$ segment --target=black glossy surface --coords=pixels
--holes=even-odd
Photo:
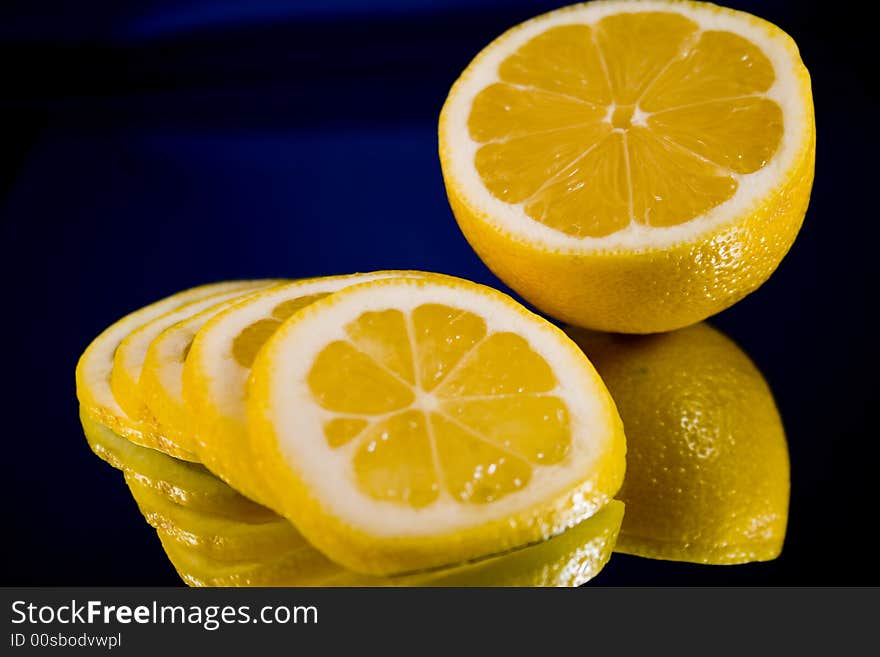
[[[433,269],[499,285],[461,237],[446,203],[436,151],[436,118],[450,83],[478,50],[510,25],[555,6],[552,2],[410,2],[311,2],[281,10],[281,2],[232,0],[220,3],[195,2],[75,3],[32,0],[5,2],[0,10],[2,145],[0,149],[0,270],[4,283],[2,325],[5,403],[3,584],[175,584],[179,582],[116,472],[91,454],[78,426],[73,376],[76,358],[93,336],[119,316],[164,295],[201,282],[234,277],[301,276],[383,268]],[[818,129],[817,175],[812,201],[801,236],[770,282],[714,321],[753,357],[773,388],[790,438],[793,486],[789,534],[783,557],[771,563],[737,567],[707,567],[617,556],[596,581],[602,584],[880,584],[873,547],[863,535],[873,526],[876,506],[877,433],[873,413],[876,340],[869,318],[876,298],[878,102],[869,74],[876,62],[876,37],[862,34],[845,5],[792,2],[730,2],[774,21],[795,37],[813,77]]]

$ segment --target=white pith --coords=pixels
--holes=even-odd
[[[413,272],[376,272],[298,281],[266,291],[235,305],[216,317],[206,329],[197,335],[198,349],[194,350],[199,361],[188,359],[184,367],[197,371],[201,385],[206,386],[206,396],[210,400],[213,410],[229,420],[244,422],[246,418],[245,399],[250,368],[245,368],[236,361],[232,352],[234,341],[239,334],[255,322],[266,319],[273,319],[272,312],[279,304],[315,294],[332,293],[359,283],[391,277],[420,275]]]
[[[810,112],[804,103],[797,71],[800,66],[796,48],[791,40],[769,31],[768,26],[749,15],[708,5],[646,0],[609,0],[563,8],[532,20],[501,36],[481,53],[459,80],[447,101],[441,126],[441,144],[445,138],[445,152],[449,165],[446,174],[460,190],[467,202],[485,222],[521,241],[540,246],[547,250],[568,253],[589,253],[654,250],[695,239],[752,212],[766,203],[779,184],[798,163],[798,158],[808,137]],[[703,215],[676,226],[652,228],[633,221],[625,228],[604,237],[576,237],[545,225],[527,215],[522,204],[512,204],[495,197],[484,185],[475,165],[475,156],[481,143],[471,138],[467,123],[473,102],[478,93],[491,84],[502,81],[497,72],[501,63],[532,38],[556,25],[591,24],[612,13],[658,11],[678,13],[696,22],[702,30],[723,30],[745,37],[763,51],[773,65],[776,77],[771,89],[760,95],[776,102],[782,110],[785,129],[777,151],[764,167],[751,174],[730,173],[739,186],[732,197]],[[644,114],[636,107],[634,123],[643,122]]]
[[[147,351],[152,341],[168,328],[179,322],[211,308],[219,309],[224,302],[239,298],[251,291],[277,283],[277,281],[253,281],[230,291],[217,293],[196,301],[191,302],[156,318],[140,327],[123,340],[117,351],[113,366],[125,368],[133,381],[139,381]]]
[[[156,381],[160,385],[165,396],[180,405],[184,405],[183,390],[183,380],[184,352],[191,344],[198,331],[213,317],[241,300],[249,298],[259,291],[253,291],[217,304],[195,315],[185,319],[164,330],[149,346],[145,362],[152,360],[159,364],[156,373]],[[163,419],[157,415],[157,419],[162,423]]]
[[[78,367],[79,373],[78,382],[88,388],[81,392],[91,398],[79,400],[90,406],[96,406],[108,413],[123,419],[130,419],[117,402],[110,387],[110,380],[115,352],[123,340],[131,333],[150,321],[186,304],[204,297],[240,287],[244,284],[243,280],[213,284],[191,289],[161,300],[127,315],[106,329],[92,342],[84,353]]]
[[[352,288],[321,303],[320,311],[307,309],[277,333],[265,351],[264,362],[269,362],[268,403],[259,410],[272,425],[285,461],[329,512],[347,524],[374,535],[390,537],[423,536],[473,527],[504,519],[566,494],[578,485],[591,480],[599,461],[611,448],[614,433],[602,383],[587,361],[572,351],[572,345],[547,322],[531,314],[498,292],[437,282],[395,280]],[[337,415],[317,405],[306,379],[317,355],[329,342],[348,339],[344,326],[366,312],[394,309],[407,313],[428,302],[471,312],[485,319],[488,333],[505,330],[520,335],[551,367],[559,384],[547,394],[557,396],[568,409],[572,443],[568,455],[556,465],[533,465],[532,478],[523,488],[488,504],[460,503],[444,490],[436,501],[422,508],[378,500],[364,494],[356,482],[351,461],[360,441],[354,440],[341,447],[332,449],[324,436],[323,424]],[[415,389],[417,400],[413,406],[424,409],[432,408],[431,396]],[[382,416],[363,416],[372,420]]]

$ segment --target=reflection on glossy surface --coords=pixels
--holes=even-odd
[[[615,499],[590,518],[543,542],[460,565],[394,577],[365,576],[343,569],[312,547],[286,520],[244,498],[200,465],[181,461],[154,450],[140,447],[115,434],[81,410],[81,423],[92,451],[125,474],[125,479],[146,521],[156,529],[164,549],[181,578],[190,586],[579,586],[593,578],[608,562],[624,516],[624,505]]]
[[[783,426],[771,392],[759,370],[735,343],[710,325],[703,323],[669,333],[645,336],[622,336],[569,328],[566,332],[582,347],[606,383],[623,419],[627,441],[627,473],[619,497],[626,505],[626,513],[616,551],[647,557],[703,563],[730,564],[769,560],[779,556],[785,536],[789,496],[789,459]]]

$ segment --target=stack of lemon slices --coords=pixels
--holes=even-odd
[[[192,585],[580,585],[600,571],[614,549],[641,556],[720,564],[772,559],[781,551],[788,509],[788,454],[780,418],[763,376],[735,344],[708,326],[695,323],[738,301],[769,277],[793,241],[803,220],[812,181],[816,139],[808,76],[791,39],[776,27],[748,15],[701,3],[613,0],[569,7],[534,19],[499,37],[476,58],[453,87],[440,118],[441,163],[452,209],[470,244],[501,278],[546,314],[571,324],[564,332],[502,293],[459,278],[417,271],[388,271],[298,280],[231,281],[186,290],[131,313],[102,332],[83,353],[75,373],[82,424],[93,451],[124,473],[131,492],[183,580]],[[631,449],[626,480],[624,426]],[[596,332],[670,333],[641,337]]]
[[[612,500],[623,480],[625,446],[620,420],[607,390],[581,350],[563,332],[496,290],[445,275],[400,271],[286,281],[233,282],[188,290],[128,315],[101,334],[84,352],[76,371],[82,422],[93,451],[123,472],[134,497],[184,580],[191,584],[248,585],[583,584],[608,560],[622,520],[623,504]]]

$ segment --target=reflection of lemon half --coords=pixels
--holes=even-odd
[[[91,343],[80,357],[76,370],[77,396],[81,405],[89,415],[135,443],[178,453],[182,457],[189,456],[184,450],[180,450],[152,427],[126,413],[115,398],[110,385],[114,355],[121,342],[133,331],[150,321],[184,305],[212,295],[237,290],[242,290],[252,283],[245,281],[235,281],[202,286],[187,290],[161,300],[127,315],[106,329]]]
[[[499,292],[459,279],[429,277],[422,279],[385,279],[350,287],[301,309],[278,329],[255,358],[248,397],[249,432],[281,510],[317,548],[351,570],[375,574],[390,574],[455,563],[549,538],[594,513],[611,499],[622,481],[625,446],[619,419],[606,389],[583,354],[562,332]]]
[[[784,430],[771,393],[760,372],[735,343],[705,323],[670,333],[643,337],[606,335],[575,329],[569,331],[595,365],[612,394],[625,425],[628,445],[626,478],[619,496],[626,504],[626,516],[616,550],[647,557],[715,564],[725,564],[774,559],[780,552],[785,538],[789,495],[789,462]]]
[[[736,302],[767,279],[790,247],[801,225],[811,189],[815,151],[815,133],[809,76],[791,39],[776,26],[744,13],[696,2],[615,0],[572,6],[533,19],[501,35],[476,57],[452,88],[440,118],[440,156],[449,199],[462,230],[483,261],[508,284],[546,313],[574,324],[605,330],[640,333],[668,330],[699,321]]]
[[[254,359],[259,349],[285,319],[314,301],[356,283],[395,276],[425,276],[419,272],[395,272],[391,271],[300,280],[270,289],[249,297],[213,317],[201,327],[191,344],[183,368],[183,393],[201,459],[211,470],[253,499],[274,508],[271,491],[258,474],[255,465],[260,455],[251,451],[247,438],[245,401],[247,379]]]

